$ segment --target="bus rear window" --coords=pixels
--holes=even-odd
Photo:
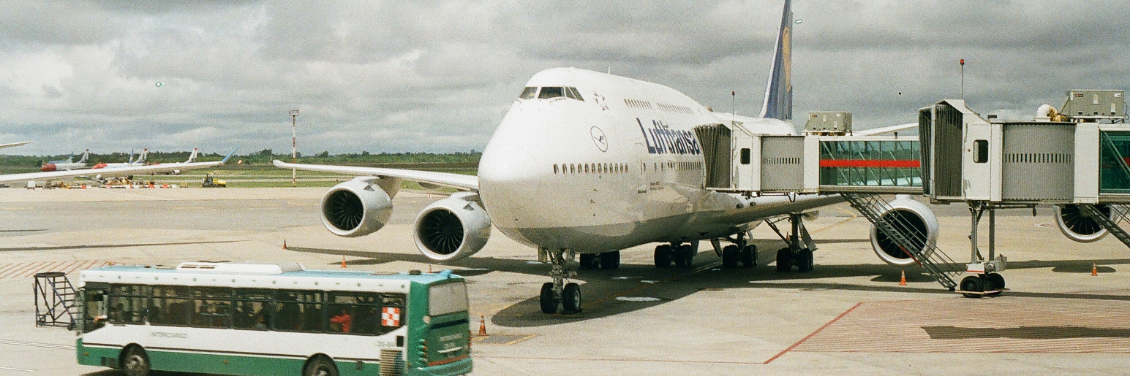
[[[464,282],[457,282],[431,286],[429,292],[429,315],[436,316],[459,312],[463,312],[468,310],[468,302],[466,286]]]

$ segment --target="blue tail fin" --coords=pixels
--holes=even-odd
[[[791,9],[790,0],[785,0],[782,19],[776,44],[775,53],[771,72],[766,89],[765,99],[760,117],[765,118],[774,118],[782,120],[788,120],[792,118],[791,56],[791,35],[793,20]]]

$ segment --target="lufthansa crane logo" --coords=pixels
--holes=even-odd
[[[593,126],[590,130],[591,136],[597,148],[601,151],[606,152],[608,148],[608,142],[607,138],[605,134],[599,127]]]

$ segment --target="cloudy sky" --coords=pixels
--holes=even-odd
[[[5,151],[10,154],[45,155],[90,149],[99,153],[145,148],[167,152],[199,147],[210,152],[224,152],[239,144],[245,152],[267,149],[290,151],[290,109],[298,107],[298,142],[301,153],[480,151],[527,79],[537,71],[558,66],[574,66],[662,83],[720,110],[731,110],[730,91],[737,91],[737,113],[758,113],[783,1],[336,1],[332,2],[194,1],[0,1],[0,142],[31,140],[34,144]],[[1126,89],[1130,84],[1128,1],[837,1],[795,0],[793,80],[796,118],[812,110],[853,110],[857,129],[914,121],[916,108],[961,93],[959,59],[965,58],[965,97],[976,111],[1029,117],[1041,103],[1062,106],[1065,90],[1076,88]]]

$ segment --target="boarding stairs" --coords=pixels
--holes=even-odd
[[[35,274],[34,288],[36,309],[35,315],[37,327],[45,326],[71,327],[75,321],[74,303],[76,295],[76,291],[63,272],[43,272]]]
[[[1110,215],[1104,215],[1102,211],[1093,204],[1079,204],[1078,206],[1081,212],[1093,220],[1124,244],[1130,247],[1130,234],[1119,226],[1118,223],[1130,220],[1128,208],[1122,205],[1108,204]]]
[[[879,195],[875,194],[855,193],[842,193],[842,195],[851,205],[855,209],[865,217],[880,231],[903,249],[940,284],[951,291],[955,291],[957,284],[956,280],[963,271],[962,267],[933,244],[922,244],[926,242],[913,235],[913,227],[899,216],[885,216],[881,215],[893,209],[888,202]]]

